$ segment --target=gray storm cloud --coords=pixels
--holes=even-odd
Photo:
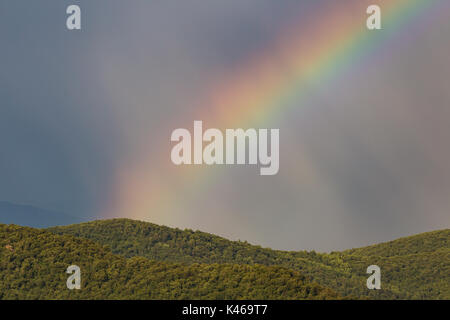
[[[0,200],[29,203],[79,216],[92,217],[111,200],[117,173],[135,159],[144,147],[150,150],[170,138],[169,128],[178,128],[178,115],[194,112],[208,84],[275,40],[289,19],[316,14],[324,0],[312,5],[304,1],[181,1],[79,1],[83,14],[83,30],[77,34],[65,31],[65,8],[71,1],[46,1],[32,2],[20,0],[0,2],[0,113]],[[420,232],[448,227],[450,220],[450,149],[448,145],[450,134],[450,63],[450,21],[442,11],[413,33],[403,32],[340,77],[310,90],[308,95],[284,117],[269,124],[280,129],[280,174],[265,180],[249,168],[232,169],[209,184],[206,193],[177,204],[177,209],[149,221],[197,229],[276,248],[330,250],[354,247]]]

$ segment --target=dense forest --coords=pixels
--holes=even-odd
[[[238,241],[230,241],[214,235],[198,231],[174,229],[149,223],[125,219],[114,219],[46,229],[54,233],[89,239],[110,248],[113,253],[127,258],[144,257],[152,260],[190,265],[199,264],[236,264],[248,266],[262,265],[267,266],[280,266],[304,275],[309,282],[316,282],[337,292],[342,296],[363,298],[394,299],[450,299],[450,229],[425,233],[363,248],[325,254],[305,251],[294,252],[273,250]],[[382,290],[368,290],[366,286],[366,267],[372,264],[380,266],[382,273]]]
[[[309,282],[300,272],[280,266],[270,266],[226,263],[222,264],[176,263],[151,260],[137,255],[128,258],[115,254],[107,247],[93,241],[68,235],[58,235],[44,230],[0,224],[0,299],[335,299],[340,298],[335,292],[318,284]],[[67,275],[66,268],[73,263],[81,268],[82,290],[69,290],[66,285]],[[127,223],[131,222],[123,220],[112,223]],[[103,227],[108,228],[106,224],[100,223]]]

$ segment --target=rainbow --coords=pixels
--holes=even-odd
[[[188,128],[192,127],[192,120],[202,120],[207,126],[216,128],[261,127],[269,124],[278,118],[289,115],[290,108],[301,106],[302,96],[309,87],[322,85],[337,77],[342,73],[352,69],[352,65],[359,62],[387,39],[393,36],[422,12],[427,11],[438,0],[385,0],[383,1],[361,1],[353,2],[333,1],[314,9],[320,14],[301,21],[294,21],[286,26],[272,44],[262,52],[258,52],[241,63],[233,67],[228,74],[218,79],[207,90],[203,105],[197,109],[197,114],[185,115],[184,120]],[[161,146],[162,157],[158,159],[148,150],[137,157],[141,160],[127,168],[123,168],[118,174],[116,188],[113,192],[114,201],[107,206],[102,217],[126,217],[170,224],[177,220],[169,215],[180,202],[186,203],[190,199],[201,196],[211,181],[215,180],[220,170],[203,170],[197,166],[174,167],[170,161],[170,145],[168,137],[167,145]],[[366,7],[377,2],[382,10],[382,30],[370,31],[366,28]],[[304,164],[312,173],[315,169],[313,164],[305,159]]]

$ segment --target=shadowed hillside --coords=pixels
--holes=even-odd
[[[27,205],[15,204],[8,202],[0,201],[0,223],[7,224],[14,224],[38,228],[42,228],[60,225],[64,225],[82,222],[82,219],[62,214],[59,212],[55,212]]]
[[[363,298],[406,299],[450,299],[450,249],[449,245],[450,229],[416,235],[369,247],[325,254],[304,251],[296,252],[279,251],[263,248],[243,242],[230,241],[211,234],[170,228],[149,223],[124,219],[113,219],[47,229],[55,233],[71,235],[89,239],[110,247],[113,253],[127,257],[142,256],[150,259],[188,264],[197,263],[212,263],[259,264],[270,266],[278,265],[300,272],[306,276],[309,281],[315,281],[327,287],[332,288],[344,296],[355,296]],[[366,286],[366,267],[372,264],[380,266],[382,273],[382,290],[368,290]]]

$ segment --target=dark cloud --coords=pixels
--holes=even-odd
[[[131,164],[144,148],[157,151],[156,146],[167,142],[171,127],[176,128],[180,115],[193,114],[211,82],[272,44],[292,19],[304,20],[317,12],[326,1],[267,0],[189,1],[78,1],[83,11],[82,32],[68,32],[65,28],[65,9],[72,1],[47,0],[37,1],[14,0],[0,2],[0,200],[32,204],[78,216],[95,216],[113,196],[118,170]],[[407,28],[345,72],[339,79],[327,81],[320,88],[313,85],[284,118],[270,124],[281,128],[281,166],[279,175],[265,180],[252,168],[231,168],[217,180],[211,181],[205,193],[177,203],[178,211],[164,213],[158,222],[167,223],[168,216],[177,217],[178,227],[189,227],[279,248],[327,250],[358,246],[449,225],[450,153],[447,140],[450,135],[449,122],[450,25],[448,19],[437,14],[414,28]],[[186,196],[193,190],[182,190]]]

